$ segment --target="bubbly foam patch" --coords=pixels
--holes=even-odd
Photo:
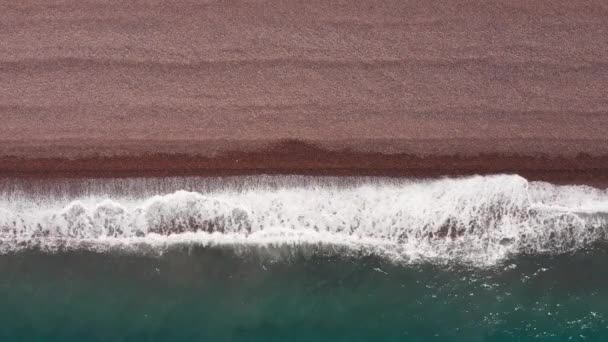
[[[563,253],[583,248],[591,243],[605,239],[608,227],[608,194],[604,191],[588,187],[560,186],[537,182],[531,183],[519,176],[502,175],[494,176],[389,183],[370,180],[346,186],[335,186],[330,183],[285,186],[278,188],[259,186],[237,190],[216,190],[207,192],[183,191],[143,198],[126,196],[96,195],[81,196],[68,202],[42,197],[7,195],[0,199],[0,252],[9,253],[30,248],[38,248],[50,252],[62,249],[89,249],[102,251],[117,248],[136,251],[143,248],[161,250],[175,244],[197,244],[207,246],[273,246],[279,248],[304,248],[308,246],[383,255],[397,262],[414,262],[425,260],[444,262],[453,261],[487,265],[496,263],[511,255],[523,253]]]

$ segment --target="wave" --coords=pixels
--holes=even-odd
[[[608,232],[608,192],[586,186],[558,186],[540,182],[529,182],[518,175],[496,175],[453,179],[413,180],[390,183],[371,179],[340,186],[330,183],[295,184],[279,187],[257,186],[235,190],[227,188],[208,191],[180,191],[141,198],[127,195],[82,195],[65,203],[48,196],[33,197],[4,193],[0,199],[0,253],[10,253],[33,248],[50,252],[67,249],[112,250],[162,250],[174,245],[189,244],[208,246],[258,247],[263,246],[292,249],[312,248],[336,250],[342,253],[368,253],[384,256],[396,262],[461,262],[482,265],[491,265],[516,254],[541,253],[555,254],[575,251],[596,242],[605,240]]]

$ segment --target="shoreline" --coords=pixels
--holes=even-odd
[[[517,174],[531,181],[544,181],[557,184],[587,185],[602,188],[608,187],[608,156],[592,156],[583,154],[573,157],[558,157],[492,154],[464,155],[433,155],[421,156],[404,153],[388,154],[376,152],[356,152],[349,150],[334,151],[299,142],[284,142],[263,150],[253,151],[232,151],[212,156],[185,154],[151,154],[61,158],[27,157],[0,157],[0,176],[26,178],[113,178],[191,176],[231,176],[268,174],[273,175],[350,176],[369,176],[427,178],[498,174]]]

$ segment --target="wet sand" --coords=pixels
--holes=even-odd
[[[327,150],[314,145],[295,141],[285,141],[260,151],[231,151],[212,156],[180,154],[161,154],[60,158],[31,158],[5,157],[0,160],[0,176],[37,177],[145,177],[198,175],[207,176],[221,176],[271,174],[351,176],[377,176],[421,178],[483,174],[515,173],[532,180],[546,181],[558,184],[582,184],[600,187],[608,187],[608,157],[596,157],[584,154],[573,157],[548,157],[496,154],[464,155],[432,155],[422,156],[402,153],[390,154],[374,152],[358,152],[350,150]]]
[[[196,1],[81,1],[77,2],[25,0],[0,4],[0,172],[4,174],[62,174],[100,176],[108,175],[262,173],[429,175],[516,172],[538,179],[605,184],[608,150],[608,23],[608,4],[604,1],[458,1]],[[313,142],[319,151],[280,153],[283,138]]]

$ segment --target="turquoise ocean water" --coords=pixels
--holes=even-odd
[[[76,180],[0,180],[0,341],[608,341],[608,192],[600,189],[532,182],[511,174],[457,179],[421,180],[280,178]]]
[[[400,266],[372,257],[355,258],[292,256],[289,260],[271,262],[255,254],[236,256],[230,249],[178,248],[159,257],[83,252],[49,254],[29,252],[0,257],[0,292],[2,299],[0,310],[0,338],[4,341],[336,341],[602,341],[608,340],[608,274],[605,269],[608,259],[606,245],[559,257],[523,256],[486,269],[457,266],[436,266],[428,264]]]

